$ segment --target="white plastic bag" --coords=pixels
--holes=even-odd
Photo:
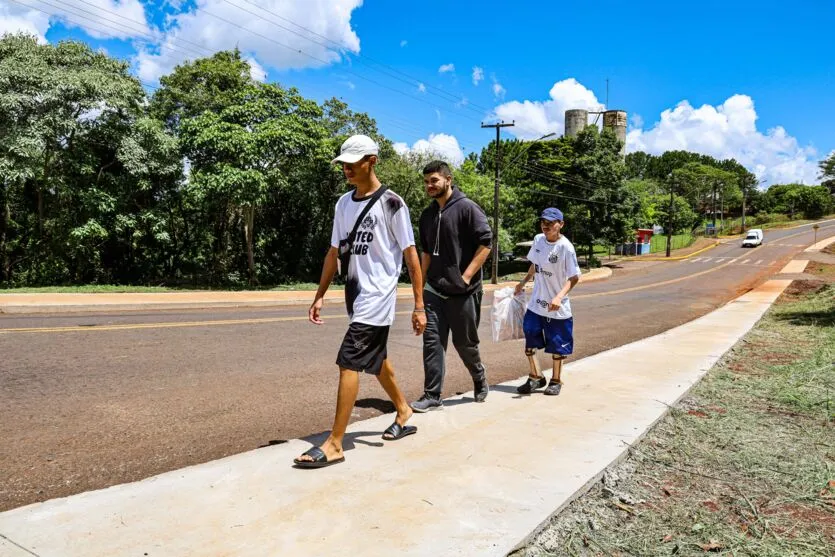
[[[519,295],[514,295],[514,288],[506,287],[495,291],[491,313],[492,337],[494,342],[498,342],[524,338],[523,321],[529,297],[524,292]]]

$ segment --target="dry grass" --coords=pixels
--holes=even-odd
[[[635,556],[673,555],[828,556],[835,554],[835,296],[832,284],[813,288],[796,288],[776,304],[763,320],[716,365],[699,385],[656,426],[619,466],[609,471],[603,481],[561,513],[520,555]]]

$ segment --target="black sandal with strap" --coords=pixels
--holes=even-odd
[[[312,447],[300,456],[309,456],[312,460],[302,460],[299,458],[294,459],[295,467],[308,469],[321,468],[344,462],[344,456],[332,460],[328,460],[326,455],[320,447]]]
[[[417,427],[408,425],[402,426],[395,421],[393,424],[386,429],[382,436],[383,440],[397,440],[409,435],[411,435],[417,432]]]

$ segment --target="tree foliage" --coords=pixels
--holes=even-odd
[[[241,53],[234,49],[182,64],[160,80],[160,86],[150,97],[125,63],[74,41],[43,45],[31,36],[20,34],[0,37],[0,286],[92,283],[241,285],[317,279],[329,242],[335,200],[349,188],[340,170],[330,162],[344,140],[355,132],[369,135],[380,144],[379,178],[405,199],[415,224],[427,203],[421,170],[431,157],[418,153],[398,154],[370,114],[356,112],[337,98],[318,103],[279,83],[257,83]],[[499,245],[503,252],[538,233],[537,217],[544,207],[557,206],[566,213],[566,234],[583,250],[627,240],[634,228],[666,223],[670,188],[675,190],[673,224],[680,231],[693,227],[712,211],[714,195],[726,212],[739,214],[745,198],[751,215],[757,211],[795,213],[813,217],[833,211],[829,188],[788,185],[758,191],[755,177],[736,162],[677,150],[657,156],[642,153],[620,154],[621,143],[610,133],[591,126],[575,137],[529,142],[514,140],[493,141],[479,153],[471,153],[454,173],[454,183],[485,210],[493,223],[496,157],[501,168]],[[835,154],[821,162],[822,177],[835,185]]]

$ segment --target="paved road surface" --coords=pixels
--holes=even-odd
[[[318,328],[306,322],[306,306],[231,310],[0,316],[0,440],[0,510],[133,480],[266,445],[327,430],[332,422],[337,378],[334,357],[346,325],[343,308],[336,304],[326,307],[327,325]],[[681,262],[630,262],[619,265],[611,279],[579,286],[571,300],[575,313],[576,357],[585,356],[657,333],[704,314],[749,289],[780,268],[814,238],[810,226],[799,229],[767,232],[765,245],[744,251],[736,240]],[[389,354],[409,400],[422,392],[421,343],[408,329],[409,303],[399,303],[400,315],[391,333]],[[489,323],[482,323],[483,355],[491,382],[505,381],[527,373],[521,342],[494,344],[489,340]],[[355,420],[393,410],[375,379],[363,376]],[[473,385],[456,355],[450,354],[445,394],[470,390]],[[835,222],[826,222],[818,232],[818,240],[835,234]],[[571,377],[568,373],[563,395],[571,396]]]

